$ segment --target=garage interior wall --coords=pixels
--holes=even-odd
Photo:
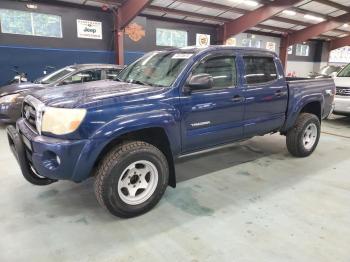
[[[159,50],[169,48],[165,46],[156,46],[156,28],[179,30],[187,32],[188,41],[188,45],[196,45],[196,34],[207,34],[211,36],[211,44],[217,44],[217,32],[215,27],[213,26],[200,25],[184,21],[180,23],[180,22],[169,19],[165,20],[160,20],[138,16],[131,23],[131,24],[135,23],[140,26],[145,31],[145,35],[139,41],[135,41],[130,38],[126,33],[124,39],[125,59],[125,63],[129,64],[137,58],[138,58],[147,52],[155,50]]]
[[[292,50],[292,54],[288,54],[287,69],[285,73],[295,75],[298,77],[307,77],[310,72],[319,72],[320,68],[328,64],[328,54],[327,43],[323,41],[317,40],[312,40],[314,41],[309,41],[304,44],[309,46],[309,56],[296,56],[296,45],[293,46]]]
[[[14,74],[11,70],[14,66],[18,66],[20,72],[26,72],[31,80],[41,76],[43,71],[46,66],[54,66],[57,68],[76,63],[114,63],[113,41],[113,17],[108,13],[90,7],[78,8],[73,5],[65,5],[37,4],[38,8],[34,10],[26,8],[26,3],[14,1],[2,0],[0,8],[28,11],[61,16],[63,38],[54,38],[0,33],[0,84],[5,82],[12,78]],[[77,38],[77,19],[99,21],[101,21],[103,26],[103,40],[98,40]]]

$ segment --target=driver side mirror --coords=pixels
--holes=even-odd
[[[191,76],[191,77],[188,82],[187,87],[188,85],[188,92],[193,91],[200,90],[211,89],[213,86],[213,78],[211,75],[207,74],[198,74]]]

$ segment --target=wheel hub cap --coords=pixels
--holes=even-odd
[[[118,183],[118,194],[121,199],[127,204],[132,205],[136,205],[140,204],[144,202],[150,198],[154,192],[157,186],[158,182],[158,171],[154,164],[150,162],[145,160],[140,160],[142,161],[137,161],[131,164],[126,168],[125,168],[120,177]]]
[[[310,150],[314,145],[316,141],[318,133],[317,127],[314,123],[310,123],[306,128],[303,135],[303,144],[305,149]]]

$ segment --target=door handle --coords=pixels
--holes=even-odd
[[[239,95],[235,95],[231,100],[235,103],[244,102],[245,100],[245,98],[244,97]]]
[[[277,90],[275,93],[275,96],[280,97],[281,97],[287,94],[287,92],[281,90]]]

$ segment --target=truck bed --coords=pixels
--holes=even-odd
[[[292,123],[294,123],[296,115],[295,111],[297,107],[292,108],[304,97],[306,97],[311,100],[325,101],[323,103],[323,109],[320,118],[323,119],[327,117],[331,113],[335,92],[335,84],[333,78],[312,79],[308,78],[304,78],[286,77],[286,81],[288,86],[289,92],[289,96],[287,112],[287,119],[285,125],[285,130],[291,127]]]

